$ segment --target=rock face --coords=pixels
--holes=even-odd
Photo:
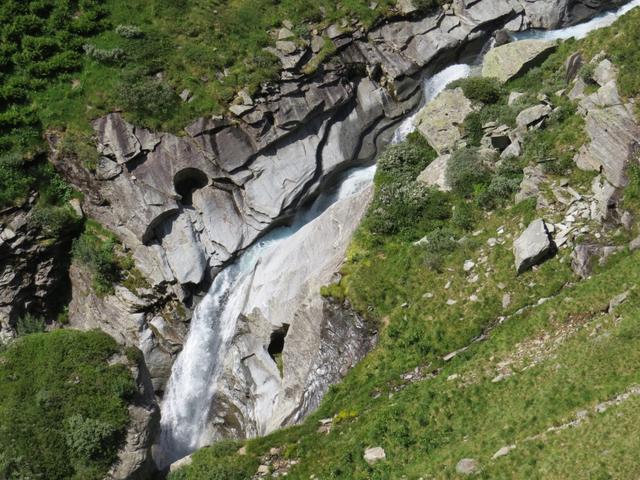
[[[504,82],[521,75],[525,73],[530,69],[542,63],[557,47],[557,41],[527,40],[511,43],[493,49],[488,52],[485,57],[482,69],[482,75],[485,77],[492,77]]]
[[[450,90],[445,90],[420,111],[416,119],[416,126],[418,130],[427,140],[440,156],[451,151],[461,137],[459,126],[463,123],[466,116],[474,110],[472,102],[466,98],[461,88]]]
[[[608,60],[603,60],[597,67],[600,71],[598,76],[603,83],[599,90],[580,101],[581,108],[586,117],[586,130],[591,142],[583,147],[575,158],[576,163],[580,169],[588,170],[601,171],[611,185],[617,188],[621,188],[627,185],[626,169],[630,161],[636,157],[640,147],[640,127],[636,121],[632,105],[625,104],[621,99],[618,93],[615,77],[615,70]]]
[[[320,400],[330,385],[338,380],[370,350],[376,337],[359,316],[322,298],[319,294],[320,287],[332,282],[342,262],[352,234],[366,210],[372,191],[368,189],[362,193],[338,202],[322,215],[285,240],[258,264],[247,289],[248,293],[230,348],[226,356],[222,374],[216,383],[209,424],[211,438],[263,435],[282,426],[296,423],[318,406]],[[269,353],[275,337],[279,340],[282,359],[282,373]]]
[[[152,384],[141,356],[135,365],[130,365],[137,387],[137,392],[129,409],[130,421],[124,446],[118,451],[118,459],[109,472],[107,478],[113,480],[145,480],[151,477],[155,470],[155,466],[151,454],[151,447],[159,426],[160,412],[156,403]],[[127,359],[122,359],[122,363],[128,363]]]
[[[612,246],[606,246],[595,244],[581,244],[576,246],[571,256],[571,266],[574,273],[583,279],[588,277],[592,272],[596,262],[601,266],[604,265],[609,256],[623,249],[622,247]]]
[[[141,288],[135,293],[120,285],[116,286],[114,294],[100,296],[93,291],[91,274],[81,265],[75,262],[70,266],[69,275],[72,287],[72,297],[69,306],[69,327],[87,330],[100,328],[121,343],[140,348],[144,355],[149,376],[155,391],[162,393],[171,370],[171,366],[180,349],[187,327],[183,322],[183,309],[167,290],[162,288]]]
[[[543,219],[536,219],[527,228],[514,242],[515,266],[518,274],[522,273],[533,266],[538,264],[554,253],[555,247],[545,223]]]
[[[7,209],[0,214],[0,344],[4,338],[13,336],[17,320],[27,313],[49,320],[53,319],[69,299],[70,286],[67,275],[73,231],[64,232],[62,236],[54,241],[46,237],[33,221],[33,206],[36,200],[34,195],[23,207]]]

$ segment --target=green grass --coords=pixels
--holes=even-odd
[[[14,479],[23,478],[70,479],[101,479],[115,459],[118,448],[123,440],[129,418],[127,407],[136,388],[129,369],[122,365],[108,366],[108,360],[120,350],[115,341],[102,332],[83,332],[61,330],[50,333],[35,333],[18,339],[0,354],[0,478]]]
[[[116,235],[106,229],[95,221],[87,220],[81,235],[73,243],[72,252],[73,256],[88,269],[92,276],[92,287],[98,295],[113,294],[115,284],[120,283],[135,293],[138,288],[149,287],[148,283],[140,272],[135,268],[135,264],[130,254],[125,252]]]

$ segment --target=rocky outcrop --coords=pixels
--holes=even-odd
[[[523,130],[539,128],[541,126],[552,111],[552,108],[548,105],[544,104],[540,104],[528,108],[520,112],[516,118],[516,125]]]
[[[67,274],[70,258],[71,241],[75,231],[71,228],[52,238],[43,231],[34,220],[34,207],[38,196],[34,195],[21,207],[9,208],[0,213],[0,339],[13,337],[17,320],[27,313],[42,318],[49,323],[53,322],[68,300],[70,287]]]
[[[518,274],[522,273],[541,262],[550,256],[555,252],[555,245],[552,240],[545,222],[541,219],[536,219],[527,228],[514,242],[513,246],[516,270]]]
[[[595,244],[578,244],[575,248],[571,256],[571,267],[575,274],[584,279],[588,277],[592,272],[596,264],[603,266],[611,255],[622,250],[622,247],[616,246],[606,246]]]
[[[120,343],[139,348],[144,355],[149,376],[155,392],[162,393],[171,370],[171,366],[180,349],[187,330],[186,317],[183,307],[163,288],[137,288],[134,292],[122,285],[117,285],[113,294],[98,295],[93,288],[91,275],[79,262],[72,262],[69,272],[72,289],[72,296],[69,306],[69,327],[85,330],[100,329],[112,336]]]
[[[466,98],[461,87],[450,90],[445,90],[419,112],[415,122],[417,129],[425,138],[431,146],[440,155],[448,153],[453,149],[461,137],[460,127],[469,113],[473,112],[475,108],[470,100]]]
[[[624,103],[619,95],[616,83],[616,75],[615,68],[607,59],[600,61],[596,68],[597,74],[596,78],[602,83],[597,91],[581,100],[580,107],[585,116],[587,133],[590,139],[590,143],[581,148],[575,159],[577,166],[582,169],[602,172],[606,179],[613,187],[620,188],[626,186],[627,182],[626,170],[630,162],[636,158],[640,147],[640,128],[633,112],[633,105]]]
[[[496,78],[502,82],[504,82],[522,75],[532,68],[539,65],[557,48],[558,42],[554,41],[534,40],[525,40],[511,43],[493,49],[488,52],[485,57],[482,68],[482,76]]]
[[[151,455],[151,448],[159,426],[160,412],[156,402],[153,387],[143,359],[141,355],[134,360],[121,357],[111,363],[122,363],[129,366],[136,383],[137,390],[129,407],[129,413],[130,419],[124,444],[118,452],[118,459],[109,472],[107,478],[111,480],[145,480],[151,477],[155,470],[155,466]]]
[[[263,435],[285,425],[296,423],[316,407],[329,386],[337,381],[369,351],[375,340],[375,334],[358,315],[321,297],[319,291],[321,286],[332,282],[342,262],[352,235],[367,207],[371,193],[369,188],[365,192],[342,200],[262,257],[255,270],[230,349],[225,357],[223,371],[216,384],[216,393],[212,403],[210,423],[211,438]],[[273,355],[281,355],[282,371],[278,366]]]

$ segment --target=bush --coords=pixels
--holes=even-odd
[[[590,84],[595,83],[593,76],[595,72],[595,65],[591,63],[586,63],[588,64],[583,65],[579,73],[580,77],[585,83]]]
[[[106,49],[99,48],[91,44],[85,44],[83,47],[85,54],[92,59],[102,63],[113,64],[119,63],[125,59],[125,54],[124,50],[120,48]]]
[[[0,157],[0,207],[19,204],[26,199],[34,179],[26,170],[22,156],[17,154],[7,154]]]
[[[65,233],[70,234],[76,233],[82,219],[76,215],[75,211],[69,206],[63,206],[45,205],[37,205],[33,210],[30,220],[31,224],[40,229],[40,231],[51,238],[61,238]]]
[[[428,233],[420,242],[420,247],[424,252],[424,262],[427,267],[436,271],[440,271],[443,261],[443,257],[452,252],[457,247],[456,234],[450,229],[445,227],[434,230]]]
[[[497,102],[503,94],[503,90],[502,86],[497,79],[480,77],[470,77],[452,82],[449,86],[449,88],[454,88],[458,87],[462,88],[465,96],[470,100],[477,102],[481,102],[485,104],[492,104]]]
[[[101,236],[94,228],[88,228],[79,238],[74,241],[72,249],[72,254],[82,263],[87,266],[93,276],[93,287],[98,294],[108,294],[113,292],[113,284],[122,279],[122,272],[115,253],[115,238],[109,235]]]
[[[23,336],[35,333],[40,333],[45,331],[45,322],[43,318],[35,316],[28,313],[18,319],[16,323],[16,332],[18,336]]]
[[[117,96],[117,100],[121,105],[122,108],[136,117],[135,119],[142,122],[154,119],[165,120],[169,118],[178,105],[179,99],[175,92],[170,85],[163,81],[156,78],[151,78],[144,76],[134,76],[130,78],[126,79],[121,83]]]
[[[464,201],[455,205],[452,213],[451,222],[453,226],[463,231],[469,231],[473,229],[476,221],[476,213],[472,204]]]
[[[125,38],[131,39],[140,38],[143,36],[143,32],[139,27],[130,25],[118,25],[115,30],[117,34]]]
[[[85,418],[80,415],[74,415],[66,419],[64,427],[64,431],[66,444],[70,450],[73,457],[82,464],[98,458],[100,454],[113,439],[117,432],[111,424],[95,419],[89,418]]]
[[[132,391],[136,388],[130,370],[124,365],[109,365],[109,359],[120,350],[115,340],[100,331],[84,332],[68,330],[59,330],[49,333],[37,333],[20,338],[0,354],[0,460],[0,478],[40,478],[50,480],[64,480],[68,479],[99,480],[105,478],[109,468],[116,459],[118,449],[124,438],[129,419],[128,408]]]
[[[453,192],[464,197],[470,196],[477,188],[488,185],[491,180],[491,173],[484,163],[488,159],[482,155],[477,148],[464,148],[454,152],[448,164],[446,172],[446,178],[448,183],[451,187]]]
[[[380,156],[377,163],[378,168],[376,174],[376,184],[405,184],[409,183],[415,179],[423,169],[427,167],[436,157],[435,152],[429,147],[424,144],[418,146],[417,142],[404,142],[404,143],[389,146]]]

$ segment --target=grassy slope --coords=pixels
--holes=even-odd
[[[485,212],[476,205],[486,185],[465,200],[451,196],[449,203],[467,206],[479,235],[466,234],[466,241],[444,256],[434,272],[428,253],[410,245],[428,231],[405,226],[395,233],[384,235],[370,231],[375,222],[365,221],[354,241],[341,284],[324,292],[346,297],[383,326],[379,346],[338,385],[330,390],[319,410],[302,425],[247,442],[247,456],[236,455],[239,444],[225,443],[196,453],[193,464],[174,475],[172,479],[249,478],[271,447],[283,447],[284,456],[301,462],[290,471],[288,478],[306,479],[313,475],[320,479],[452,478],[459,459],[469,457],[480,460],[483,478],[636,478],[639,474],[634,452],[640,444],[634,430],[640,419],[635,398],[600,415],[592,412],[595,405],[622,393],[639,382],[640,298],[635,288],[640,276],[639,254],[620,253],[590,279],[577,283],[569,267],[569,253],[566,249],[534,271],[515,277],[510,240],[537,214],[530,201]],[[636,9],[613,27],[590,36],[586,41],[567,43],[539,69],[507,86],[511,90],[552,94],[563,86],[561,63],[571,51],[582,49],[587,59],[604,48],[621,69],[621,89],[628,97],[638,95],[637,51],[629,48],[639,36],[640,10]],[[567,160],[585,139],[581,123],[572,106],[555,97],[564,107],[544,131],[530,135],[519,167],[540,159],[554,159],[547,165],[549,173],[569,175],[573,187],[587,193],[591,175],[569,170]],[[401,374],[423,365],[438,375],[398,390]],[[589,416],[580,426],[537,438],[550,427],[573,421],[578,411],[587,409]],[[361,457],[367,446],[383,446],[388,460],[369,467]],[[480,275],[478,283],[470,283],[462,267],[465,259],[479,259],[486,254],[487,261],[475,269]],[[489,328],[489,340],[477,343],[448,363],[441,356],[471,343],[472,339]],[[343,418],[328,435],[317,432],[318,419],[335,416]],[[611,313],[604,313],[610,299],[623,291],[631,291],[628,300]],[[636,179],[627,192],[625,203],[638,216]],[[485,242],[503,225],[505,244],[490,249]],[[504,98],[497,104],[483,109],[490,119],[505,115]],[[512,376],[494,384],[504,360],[511,360]],[[498,448],[515,443],[518,447],[506,457],[490,460]],[[610,231],[611,242],[623,244],[633,232]],[[386,182],[383,170],[376,180],[378,199]],[[511,304],[504,310],[501,303],[504,292],[511,294]],[[463,230],[450,221],[451,233],[460,238]],[[420,214],[433,219],[433,210],[427,209]],[[467,300],[472,295],[479,297],[477,303]],[[552,299],[538,306],[539,298]],[[530,305],[521,315],[513,313]],[[379,205],[375,202],[369,220]]]
[[[83,479],[101,479],[115,459],[118,448],[123,440],[129,418],[127,406],[136,388],[129,370],[125,365],[109,366],[108,360],[121,349],[112,338],[101,332],[60,331],[28,335],[19,339],[0,354],[0,479],[44,478],[53,480],[70,478]]]

